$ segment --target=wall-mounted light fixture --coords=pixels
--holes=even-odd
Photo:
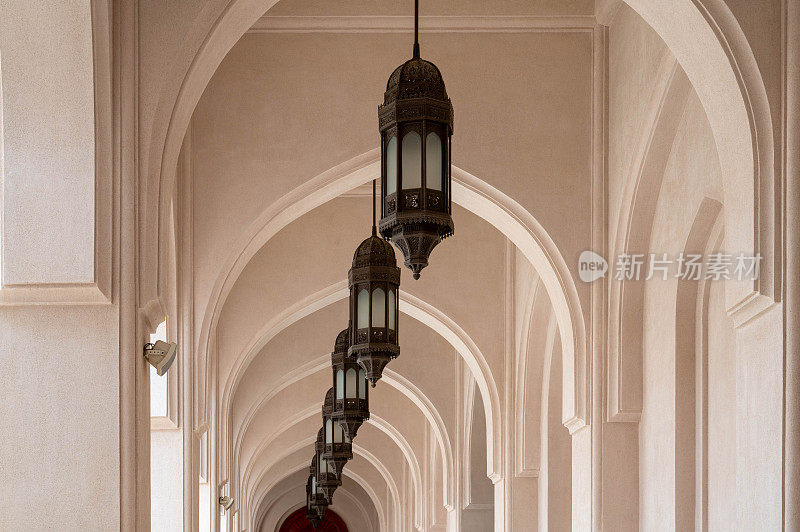
[[[159,376],[163,376],[172,364],[176,356],[177,344],[164,342],[159,340],[154,343],[156,344],[148,343],[144,346],[144,356],[147,360],[156,370]]]
[[[218,498],[218,502],[222,507],[224,511],[226,511],[231,508],[231,506],[235,503],[234,498],[226,496],[221,496]]]

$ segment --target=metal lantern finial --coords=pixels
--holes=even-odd
[[[369,419],[369,390],[365,370],[352,358],[348,354],[350,343],[350,326],[338,334],[331,357],[333,376],[333,383],[334,397],[331,418],[341,426],[347,438],[351,441],[355,438],[358,429],[365,420]]]
[[[363,241],[356,250],[348,277],[350,292],[350,344],[347,354],[358,362],[373,387],[381,377],[383,369],[388,362],[399,355],[397,319],[400,270],[397,266],[394,249],[389,242],[378,236],[372,235]]]
[[[412,271],[415,279],[419,278],[421,270],[427,266],[430,253],[441,240],[453,234],[454,228],[451,209],[451,139],[453,128],[453,107],[447,95],[441,73],[433,63],[420,58],[418,40],[418,2],[415,0],[415,41],[413,57],[397,68],[388,79],[384,100],[378,111],[382,158],[381,183],[382,215],[378,228],[383,236],[393,241],[403,252],[406,266]]]

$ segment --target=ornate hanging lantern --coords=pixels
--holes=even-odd
[[[348,329],[341,331],[337,337],[331,357],[332,362],[334,399],[331,418],[340,425],[350,442],[354,439],[358,429],[365,420],[369,419],[369,393],[367,382],[366,373],[355,360],[348,356],[348,351],[350,339],[350,327]]]
[[[328,461],[323,455],[325,448],[325,431],[324,427],[319,430],[316,445],[317,471],[316,477],[317,489],[323,494],[326,501],[326,506],[332,502],[333,495],[337,487],[341,484],[341,480],[336,474],[333,464]]]
[[[351,440],[347,435],[341,425],[335,420],[332,417],[334,406],[334,386],[327,391],[325,402],[322,408],[322,412],[324,431],[324,444],[322,456],[332,468],[340,484],[344,466],[353,457]]]
[[[328,503],[324,495],[320,490],[317,481],[318,454],[315,453],[309,469],[310,473],[307,485],[307,518],[311,521],[314,528],[317,528],[324,517],[327,509]]]
[[[316,510],[315,502],[316,488],[316,480],[314,474],[310,474],[307,481],[306,488],[306,517],[312,524],[315,529],[319,526],[321,520]],[[312,468],[315,468],[316,456],[312,461]]]
[[[451,208],[451,137],[453,129],[453,107],[447,95],[441,73],[433,63],[420,58],[418,38],[418,0],[415,0],[415,39],[412,58],[394,70],[388,81],[383,103],[378,111],[382,159],[381,183],[382,215],[379,226],[381,234],[395,243],[403,252],[406,266],[413,272],[413,278],[418,279],[434,247],[443,239],[454,233]]]
[[[377,236],[376,229],[373,221],[372,235],[363,241],[356,250],[348,277],[350,292],[350,346],[347,354],[356,360],[365,371],[365,375],[373,387],[381,377],[383,369],[388,362],[399,355],[397,324],[400,270],[397,266],[394,249],[389,242]],[[376,185],[373,181],[373,196]]]

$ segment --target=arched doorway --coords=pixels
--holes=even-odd
[[[305,508],[303,507],[290,514],[280,526],[279,532],[310,532],[314,531],[325,532],[348,532],[348,528],[340,516],[330,509],[327,510],[324,520],[320,523],[319,527],[315,529],[312,524],[306,517],[305,512]]]

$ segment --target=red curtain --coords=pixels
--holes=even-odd
[[[292,513],[284,522],[281,526],[279,532],[347,532],[349,531],[341,517],[329,508],[326,513],[325,519],[321,522],[319,527],[315,530],[312,524],[306,517],[306,509],[303,507]]]

